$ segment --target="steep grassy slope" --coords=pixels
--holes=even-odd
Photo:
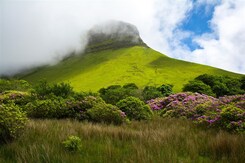
[[[21,78],[34,83],[42,79],[45,79],[50,82],[59,82],[63,81],[70,82],[73,87],[78,91],[82,90],[85,91],[91,90],[96,91],[103,87],[105,87],[114,84],[123,84],[132,82],[137,84],[138,86],[142,87],[146,85],[159,85],[165,83],[174,85],[173,90],[177,92],[181,91],[183,84],[203,73],[222,75],[227,75],[237,77],[240,75],[211,67],[178,60],[170,58],[149,48],[140,46],[133,46],[135,47],[124,48],[113,50],[104,50],[96,52],[84,54],[85,55],[71,57],[57,64],[58,65],[44,67],[30,74],[21,77]]]

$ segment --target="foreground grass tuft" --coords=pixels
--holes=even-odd
[[[76,121],[64,120],[31,120],[25,133],[22,137],[10,144],[0,145],[0,162],[89,162],[176,162],[245,162],[245,134],[231,134],[223,131],[205,130],[198,128],[188,121],[179,119],[157,119],[150,121],[134,122],[120,126],[106,125],[102,124],[82,123]],[[81,140],[82,145],[79,152],[74,153],[64,150],[62,142],[67,139],[71,135],[77,135]]]

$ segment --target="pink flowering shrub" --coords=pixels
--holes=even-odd
[[[216,98],[202,94],[196,93],[192,93],[186,92],[188,93],[181,93],[170,95],[169,97],[152,99],[147,102],[151,109],[156,112],[160,115],[164,117],[177,117],[186,118],[194,121],[195,123],[210,127],[216,127],[224,129],[230,131],[245,132],[245,94],[243,95],[226,96],[224,97]]]

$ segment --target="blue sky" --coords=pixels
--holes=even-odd
[[[198,44],[193,41],[193,36],[200,36],[206,33],[211,33],[212,31],[210,22],[213,16],[214,10],[218,3],[209,5],[205,4],[195,5],[196,1],[197,0],[193,1],[194,5],[194,6],[188,13],[186,17],[180,25],[179,29],[182,29],[180,30],[191,32],[191,35],[183,40],[182,41],[183,44],[187,45],[190,49],[191,51],[201,48]]]

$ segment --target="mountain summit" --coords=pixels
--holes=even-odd
[[[34,84],[43,79],[46,79],[49,83],[68,82],[74,87],[76,91],[97,91],[101,88],[110,86],[111,85],[123,85],[127,83],[134,83],[141,88],[147,85],[159,86],[162,84],[170,84],[174,85],[173,90],[176,92],[180,92],[184,84],[202,74],[225,75],[233,77],[239,77],[241,75],[211,67],[179,60],[171,58],[152,49],[143,42],[136,27],[128,23],[117,21],[113,21],[95,26],[90,30],[88,32],[88,44],[85,53],[81,53],[81,55],[73,55],[61,61],[55,65],[49,65],[34,69],[27,73],[19,74],[17,77],[28,81]]]
[[[94,52],[102,50],[111,49],[116,49],[126,47],[137,46],[135,45],[141,46],[145,46],[146,48],[146,45],[140,37],[138,29],[134,25],[120,21],[109,21],[95,26],[88,31],[88,42],[86,50],[86,52]]]

